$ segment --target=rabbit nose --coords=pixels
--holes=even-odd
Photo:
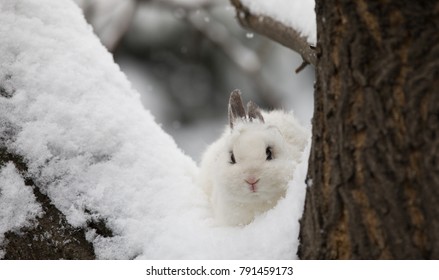
[[[260,179],[258,179],[254,177],[250,177],[246,179],[245,182],[252,186],[259,182]]]
[[[245,180],[245,181],[248,185],[249,183],[250,188],[252,192],[256,192],[256,185],[259,181],[261,179],[257,179],[254,177],[250,177]]]

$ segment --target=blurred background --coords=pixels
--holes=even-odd
[[[313,111],[313,97],[314,69],[310,65],[296,75],[295,70],[302,62],[301,57],[292,51],[270,40],[242,28],[235,19],[235,10],[228,0],[75,0],[82,9],[87,20],[93,27],[94,31],[113,56],[134,87],[141,94],[143,106],[150,111],[162,128],[174,138],[180,148],[198,163],[203,151],[209,144],[219,137],[227,123],[227,103],[230,92],[237,87],[242,90],[244,102],[252,100],[265,109],[278,109],[293,110],[300,122],[309,127]]]

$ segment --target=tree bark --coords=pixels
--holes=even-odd
[[[307,190],[304,214],[301,223],[299,257],[303,259],[439,259],[439,253],[439,94],[439,1],[376,1],[316,0],[318,37],[316,77],[315,108],[313,123],[313,141],[308,174],[310,184]]]

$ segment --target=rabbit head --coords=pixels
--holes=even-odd
[[[292,171],[294,167],[292,162],[288,156],[287,145],[281,133],[277,127],[265,123],[261,110],[252,102],[247,103],[247,114],[244,107],[238,90],[234,90],[231,95],[229,102],[229,117],[230,133],[225,140],[225,148],[218,157],[218,170],[216,181],[228,194],[229,198],[240,203],[259,203],[272,204],[276,203],[278,199],[284,195],[288,182],[291,178]]]

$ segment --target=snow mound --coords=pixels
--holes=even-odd
[[[35,197],[30,187],[25,186],[23,179],[12,163],[9,163],[0,169],[0,246],[4,239],[4,234],[9,231],[14,231],[26,226],[30,226],[38,215],[42,214],[42,208],[36,201]],[[4,257],[4,251],[0,249],[0,258]]]
[[[244,228],[214,227],[205,194],[193,184],[198,171],[195,163],[178,148],[172,138],[166,134],[142,106],[139,94],[134,91],[124,75],[86,23],[79,8],[70,0],[1,0],[0,5],[0,125],[0,145],[23,157],[28,166],[28,174],[40,189],[65,216],[73,226],[85,227],[88,241],[93,243],[97,257],[103,259],[288,259],[296,257],[298,229],[298,220],[302,212],[305,188],[306,159],[299,168],[286,197],[273,209]],[[24,217],[16,226],[20,226],[38,212],[31,194],[21,190],[26,198],[8,206],[14,208],[13,214]],[[2,169],[1,181],[13,188],[23,189],[23,181],[10,165]],[[86,225],[89,220],[103,220],[113,233],[110,237],[101,236]]]
[[[249,8],[252,13],[270,17],[298,31],[302,36],[306,37],[309,44],[316,45],[317,38],[316,17],[314,8],[315,4],[315,0],[269,0],[271,1],[263,0],[240,0],[244,5]]]

